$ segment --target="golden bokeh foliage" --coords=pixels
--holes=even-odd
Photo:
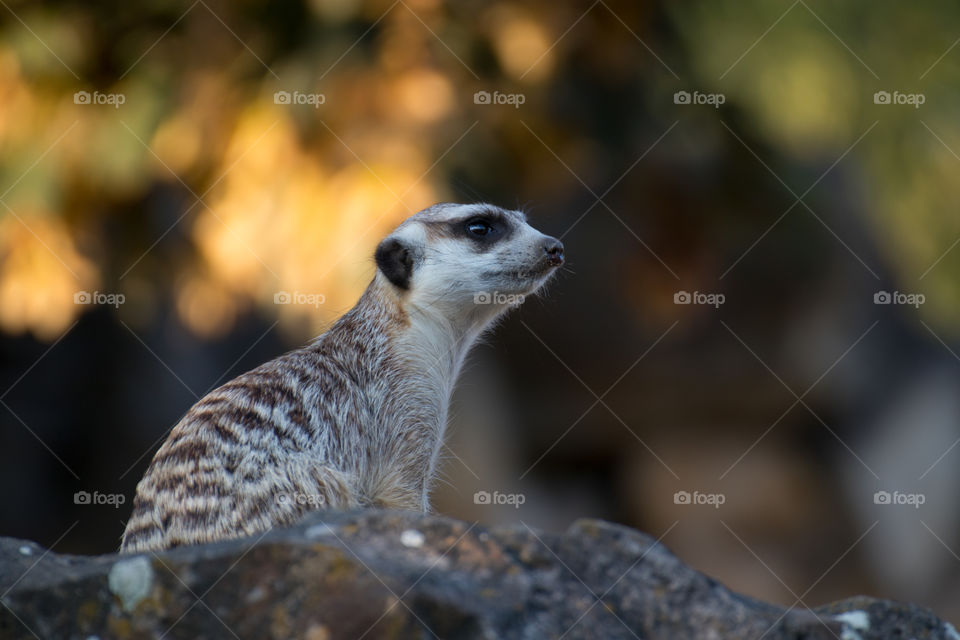
[[[118,10],[90,5],[54,11],[41,4],[15,2],[0,34],[0,263],[0,330],[51,338],[92,307],[70,302],[76,291],[97,290],[129,294],[130,304],[117,309],[126,322],[144,323],[166,294],[186,326],[204,336],[222,335],[245,310],[258,309],[300,332],[315,331],[352,304],[371,276],[373,243],[398,221],[422,207],[453,195],[450,158],[497,183],[518,182],[521,167],[531,188],[546,190],[571,178],[530,133],[534,131],[582,174],[577,149],[604,163],[618,138],[603,130],[606,113],[626,109],[693,121],[715,116],[698,137],[702,145],[741,150],[719,120],[769,149],[768,160],[823,168],[850,150],[839,169],[867,188],[859,195],[865,226],[901,288],[928,292],[923,318],[951,334],[958,330],[950,319],[960,307],[960,287],[953,278],[960,256],[950,245],[960,232],[957,202],[960,137],[949,88],[957,70],[948,23],[929,13],[906,14],[898,2],[853,5],[704,2],[665,4],[659,19],[671,25],[651,48],[646,40],[659,29],[648,5],[559,6],[545,2],[457,5],[431,1],[314,0],[301,5],[199,3]],[[725,110],[709,115],[675,110],[673,91],[696,88],[725,95]],[[923,91],[923,110],[873,104],[875,90]],[[476,108],[475,91],[522,95],[525,107]],[[273,304],[280,292],[303,292],[308,304]],[[599,97],[588,90],[595,77],[619,90]],[[901,24],[891,38],[875,38],[879,25]],[[785,180],[798,194],[808,185]],[[643,213],[666,220],[669,210]]]
[[[439,66],[429,45],[435,38],[411,6],[384,14],[374,60],[346,60],[320,77],[320,66],[306,50],[253,74],[260,59],[226,29],[208,34],[212,50],[227,49],[226,58],[247,56],[243,63],[177,68],[175,57],[193,27],[152,42],[147,34],[126,53],[127,74],[100,90],[69,77],[94,46],[74,36],[78,49],[67,61],[37,50],[43,43],[23,36],[0,47],[0,146],[4,151],[1,166],[9,187],[0,216],[0,328],[13,334],[28,330],[44,340],[53,339],[90,306],[74,303],[75,293],[102,289],[127,294],[135,304],[117,310],[128,322],[143,322],[144,297],[160,296],[161,286],[144,286],[144,281],[169,282],[177,313],[188,328],[207,338],[225,333],[239,314],[253,304],[302,331],[315,331],[352,305],[373,274],[372,255],[375,243],[402,219],[441,198],[443,179],[434,164],[442,148],[457,139],[456,103],[470,96],[456,94],[454,75],[470,73],[450,56]],[[136,225],[152,222],[143,206],[156,184],[178,191],[181,205],[135,244],[117,252],[122,262],[111,274],[104,266],[110,249],[98,232],[105,216],[119,216]],[[156,259],[157,246],[169,237],[186,235],[194,251]],[[347,17],[362,10],[352,3],[318,3],[313,10]],[[48,31],[77,31],[51,14],[37,15]],[[198,8],[183,18],[209,25],[211,17]],[[293,294],[293,304],[275,304],[283,292]]]

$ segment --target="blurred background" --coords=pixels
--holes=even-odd
[[[0,409],[0,534],[32,539],[63,553],[102,553],[116,550],[138,481],[169,428],[207,390],[307,340],[352,306],[373,274],[372,248],[399,220],[436,201],[486,201],[527,210],[535,227],[564,239],[569,263],[544,294],[513,313],[473,355],[455,395],[444,473],[433,502],[440,513],[488,524],[517,522],[559,532],[580,516],[604,518],[647,531],[690,564],[742,592],[784,605],[812,606],[857,593],[913,601],[960,620],[960,279],[960,122],[960,7],[945,1],[832,3],[821,0],[551,3],[325,0],[298,2],[8,2],[0,10]]]

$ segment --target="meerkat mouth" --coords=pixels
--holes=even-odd
[[[556,271],[560,264],[552,264],[550,261],[545,261],[532,268],[502,272],[503,279],[516,283],[517,288],[526,294],[533,293],[543,285]]]
[[[551,257],[541,262],[532,269],[522,272],[529,278],[540,278],[551,275],[564,263],[563,258],[555,258]]]
[[[520,283],[525,284],[540,280],[552,273],[554,267],[548,266],[541,267],[543,268],[532,270],[522,270],[507,272],[504,275],[508,278]]]

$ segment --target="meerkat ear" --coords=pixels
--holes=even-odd
[[[379,269],[390,282],[399,288],[405,290],[409,288],[414,265],[413,255],[409,247],[402,241],[396,238],[386,238],[377,248],[375,254],[375,260]]]

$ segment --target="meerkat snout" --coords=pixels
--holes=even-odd
[[[484,204],[438,204],[409,217],[381,242],[374,253],[376,275],[355,306],[313,342],[249,371],[209,393],[189,410],[162,445],[137,488],[133,512],[123,537],[122,551],[145,551],[248,535],[294,522],[309,510],[325,508],[387,507],[428,511],[430,492],[443,439],[451,392],[469,348],[494,321],[540,288],[564,262],[563,244],[529,226],[523,213]]]
[[[552,266],[561,266],[564,261],[564,248],[562,242],[555,238],[551,237],[547,237],[543,244],[543,248],[548,260]]]

